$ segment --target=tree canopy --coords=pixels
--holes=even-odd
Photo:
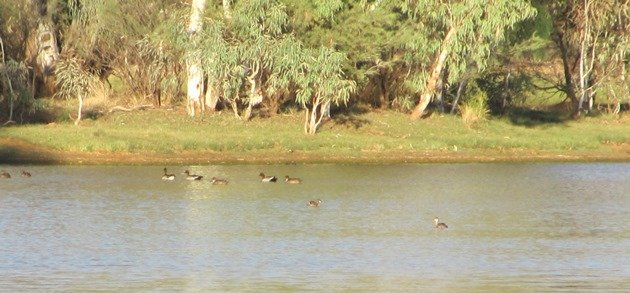
[[[202,110],[213,111],[226,109],[242,120],[273,115],[294,108],[305,112],[305,133],[314,134],[331,113],[348,111],[350,105],[363,105],[371,109],[390,109],[411,114],[414,119],[432,112],[461,113],[458,105],[481,107],[494,113],[506,113],[517,101],[526,99],[529,91],[556,89],[570,100],[572,113],[584,112],[583,104],[598,95],[617,105],[629,102],[627,71],[629,64],[630,3],[626,0],[556,0],[552,1],[522,0],[419,1],[415,0],[310,1],[302,0],[141,1],[91,0],[38,0],[34,1],[0,1],[0,35],[3,59],[0,68],[0,118],[13,119],[4,113],[32,109],[38,100],[63,95],[81,100],[91,96],[97,83],[115,88],[106,92],[122,103],[145,101],[158,106],[184,103],[187,93],[186,82],[196,74]],[[47,30],[52,33],[58,53],[55,58],[43,58],[50,46],[42,46]],[[202,4],[199,30],[191,33],[191,6]],[[40,69],[42,62],[50,62],[55,70]],[[466,103],[481,98],[483,103]],[[192,74],[190,64],[199,67]],[[22,75],[8,74],[18,70]]]

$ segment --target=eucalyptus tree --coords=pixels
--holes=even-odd
[[[314,1],[284,0],[288,7],[292,25],[296,38],[303,42],[305,47],[312,48],[317,48],[323,45],[345,53],[347,57],[343,65],[347,78],[354,80],[358,88],[352,96],[353,102],[368,103],[375,107],[386,108],[391,106],[404,108],[406,106],[401,96],[407,96],[407,91],[404,85],[404,78],[407,74],[409,69],[404,61],[404,52],[403,48],[405,35],[413,35],[413,30],[405,24],[399,12],[381,1],[345,1],[341,0],[329,1]],[[374,9],[380,4],[384,9]]]
[[[331,105],[332,104],[339,105],[348,102],[350,95],[356,90],[356,83],[352,80],[345,79],[342,66],[346,58],[345,54],[323,47],[323,48],[308,50],[302,63],[299,69],[299,73],[296,77],[296,83],[298,87],[296,101],[302,105],[305,110],[305,119],[304,128],[306,134],[314,135]]]
[[[474,63],[479,70],[483,70],[495,44],[504,39],[505,31],[518,22],[535,15],[535,10],[527,0],[497,0],[493,1],[481,0],[426,1],[400,0],[389,4],[381,3],[384,7],[392,7],[400,9],[408,19],[409,25],[413,32],[413,36],[409,40],[406,47],[413,55],[411,59],[412,74],[408,81],[408,85],[412,91],[417,93],[419,99],[411,114],[411,119],[417,119],[423,115],[438,87],[438,83],[444,71],[448,66],[448,81],[456,81],[460,74],[464,72],[469,64]]]
[[[186,58],[187,68],[187,111],[190,116],[195,116],[195,108],[201,107],[201,98],[203,91],[203,81],[204,75],[199,60],[195,58]],[[203,18],[206,2],[205,0],[192,0],[190,19],[187,32],[192,43],[198,42],[199,40],[198,32],[202,31],[203,25]]]
[[[293,60],[287,60],[283,52],[277,49],[290,37],[286,30],[287,18],[284,5],[276,1],[263,0],[235,2],[230,8],[230,18],[215,18],[209,21],[206,27],[200,34],[199,42],[194,43],[189,58],[199,60],[203,69],[208,75],[208,79],[206,99],[213,108],[220,95],[230,106],[238,119],[249,120],[252,116],[252,110],[266,99],[272,99],[278,97],[267,92],[267,81],[278,74],[289,63],[293,64]]]
[[[567,0],[546,3],[552,13],[554,28],[553,39],[559,51],[563,62],[564,78],[564,90],[573,103],[573,117],[580,117],[585,101],[589,101],[589,110],[591,110],[594,96],[603,81],[609,80],[613,83],[620,83],[623,89],[625,80],[625,68],[629,62],[630,36],[630,3],[626,0]],[[621,78],[617,82],[613,81],[617,77]]]
[[[86,69],[85,61],[75,57],[65,59],[61,59],[57,64],[55,68],[55,73],[59,90],[56,94],[67,98],[77,98],[78,102],[77,118],[75,120],[74,124],[78,125],[82,118],[82,112],[84,100],[90,89],[96,82],[97,78]]]

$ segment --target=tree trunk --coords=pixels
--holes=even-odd
[[[379,102],[380,103],[379,108],[383,110],[387,109],[389,105],[388,97],[389,95],[387,87],[387,73],[383,73],[383,75],[379,77],[378,76],[379,85],[380,89]]]
[[[219,97],[217,92],[213,86],[210,82],[208,82],[205,95],[204,103],[207,108],[211,111],[216,111],[216,108],[218,103]]]
[[[445,37],[442,43],[442,49],[440,53],[434,63],[432,73],[427,81],[423,91],[420,97],[419,103],[414,109],[411,114],[411,118],[415,120],[421,117],[424,113],[432,97],[436,90],[436,86],[441,76],[442,71],[444,67],[444,62],[448,56],[451,42],[455,34],[455,28],[451,27]]]
[[[9,120],[4,124],[8,123],[12,123],[13,113],[14,93],[11,80],[7,73],[6,74],[6,70],[4,76],[0,76],[0,78],[5,78],[7,82],[7,85],[9,89]],[[4,46],[2,40],[2,38],[0,38],[0,66],[4,66],[5,61]],[[1,84],[1,79],[0,81],[0,86]]]
[[[569,54],[568,49],[564,40],[564,36],[561,32],[557,32],[555,39],[557,45],[560,50],[563,67],[565,83],[565,92],[570,99],[573,106],[574,105],[574,113],[575,115],[578,104],[579,100],[575,91],[575,87],[573,81],[573,75],[570,66],[570,58]]]
[[[232,18],[231,11],[231,4],[232,0],[222,0],[224,16],[225,19],[229,20]]]
[[[467,78],[466,78],[461,81],[460,81],[456,95],[456,96],[451,109],[450,114],[454,114],[457,108],[458,102],[460,98],[463,91],[466,87],[468,80]]]
[[[78,126],[82,118],[83,97],[83,96],[80,92],[78,95],[78,97],[79,101],[77,117],[74,123],[74,124]]]
[[[306,105],[304,106],[306,110],[305,117],[305,123],[304,128],[306,134],[313,135],[316,133],[317,129],[326,113],[325,109],[330,107],[330,102],[326,102],[325,101],[323,105],[321,99],[317,97],[313,103],[312,108],[313,109],[309,109]]]
[[[444,102],[445,82],[446,73],[446,69],[442,71],[442,72],[436,86],[436,98],[438,110],[441,114],[445,112],[444,106]]]
[[[511,72],[508,72],[506,76],[504,81],[503,96],[501,108],[502,111],[504,112],[510,102],[511,98],[509,92],[509,81],[511,76]]]
[[[197,107],[201,108],[200,102],[203,89],[203,72],[199,60],[187,60],[188,83],[187,84],[187,97],[188,101],[187,106],[187,111],[190,116],[195,116],[195,110]],[[193,41],[197,38],[196,33],[202,29],[203,23],[203,14],[205,7],[205,0],[192,0],[192,6],[189,26],[188,31]]]

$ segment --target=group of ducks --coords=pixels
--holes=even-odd
[[[275,176],[266,176],[262,171],[259,175],[261,182],[270,183],[274,183],[279,179]],[[203,176],[199,175],[191,174],[189,170],[186,170],[182,173],[185,174],[187,180],[195,181],[202,180]],[[213,185],[227,185],[229,181],[228,180],[215,177],[211,177],[211,181]],[[439,217],[434,218],[435,229],[447,229],[448,227],[447,223],[439,222]],[[287,175],[285,178],[285,182],[289,184],[301,184],[302,180],[299,178],[293,178]],[[174,180],[176,176],[167,172],[167,168],[164,168],[164,174],[161,179],[169,181]],[[307,201],[307,206],[312,207],[319,207],[322,203],[322,199],[318,199],[314,200]],[[0,178],[11,178],[11,174],[4,170],[0,170]],[[31,173],[22,169],[21,174],[22,177],[31,177]]]
[[[267,176],[262,171],[259,175],[261,182],[270,183],[274,183],[279,179],[275,176]],[[191,174],[189,170],[185,170],[182,174],[185,174],[187,180],[195,181],[204,179],[202,175]],[[439,217],[435,217],[434,220],[435,228],[440,230],[447,229],[448,227],[447,223],[439,222]],[[212,185],[228,185],[228,180],[215,177],[212,177]],[[285,178],[285,182],[289,184],[301,184],[302,180],[299,178],[294,178],[287,175]],[[162,176],[162,180],[170,181],[175,179],[175,174],[170,174],[167,172],[167,168],[164,168],[164,175]],[[312,207],[319,207],[322,203],[322,199],[318,199],[314,200],[307,201],[307,206]]]
[[[279,179],[275,176],[267,176],[262,171],[259,175],[261,182],[270,183],[274,183]],[[191,174],[189,170],[185,170],[182,174],[186,175],[185,180],[198,181],[203,179],[202,175]],[[211,177],[211,183],[214,185],[227,185],[229,181],[225,179],[215,177]],[[164,174],[162,177],[162,180],[170,181],[175,180],[176,176],[171,173],[169,175],[167,168],[163,168]],[[287,184],[301,184],[302,180],[299,178],[287,176],[284,177]],[[320,199],[315,200],[311,200],[307,202],[307,206],[312,207],[319,207],[323,201]]]
[[[12,177],[11,176],[10,173],[6,172],[5,170],[1,170],[0,173],[0,178],[4,178],[8,179]],[[31,177],[31,173],[27,171],[23,170],[21,172],[21,176],[24,177]]]

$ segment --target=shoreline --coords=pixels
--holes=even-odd
[[[406,151],[389,150],[379,151],[356,151],[346,154],[328,155],[324,153],[315,151],[296,151],[258,150],[238,153],[234,152],[220,152],[203,150],[195,151],[188,150],[179,152],[163,153],[145,151],[133,152],[87,152],[58,150],[36,145],[14,138],[0,138],[0,164],[17,165],[174,165],[209,165],[220,164],[224,165],[253,164],[394,164],[417,163],[470,163],[537,162],[630,162],[630,144],[623,144],[600,150],[590,150],[546,151],[514,149],[500,150],[492,149],[450,150],[428,150]]]

